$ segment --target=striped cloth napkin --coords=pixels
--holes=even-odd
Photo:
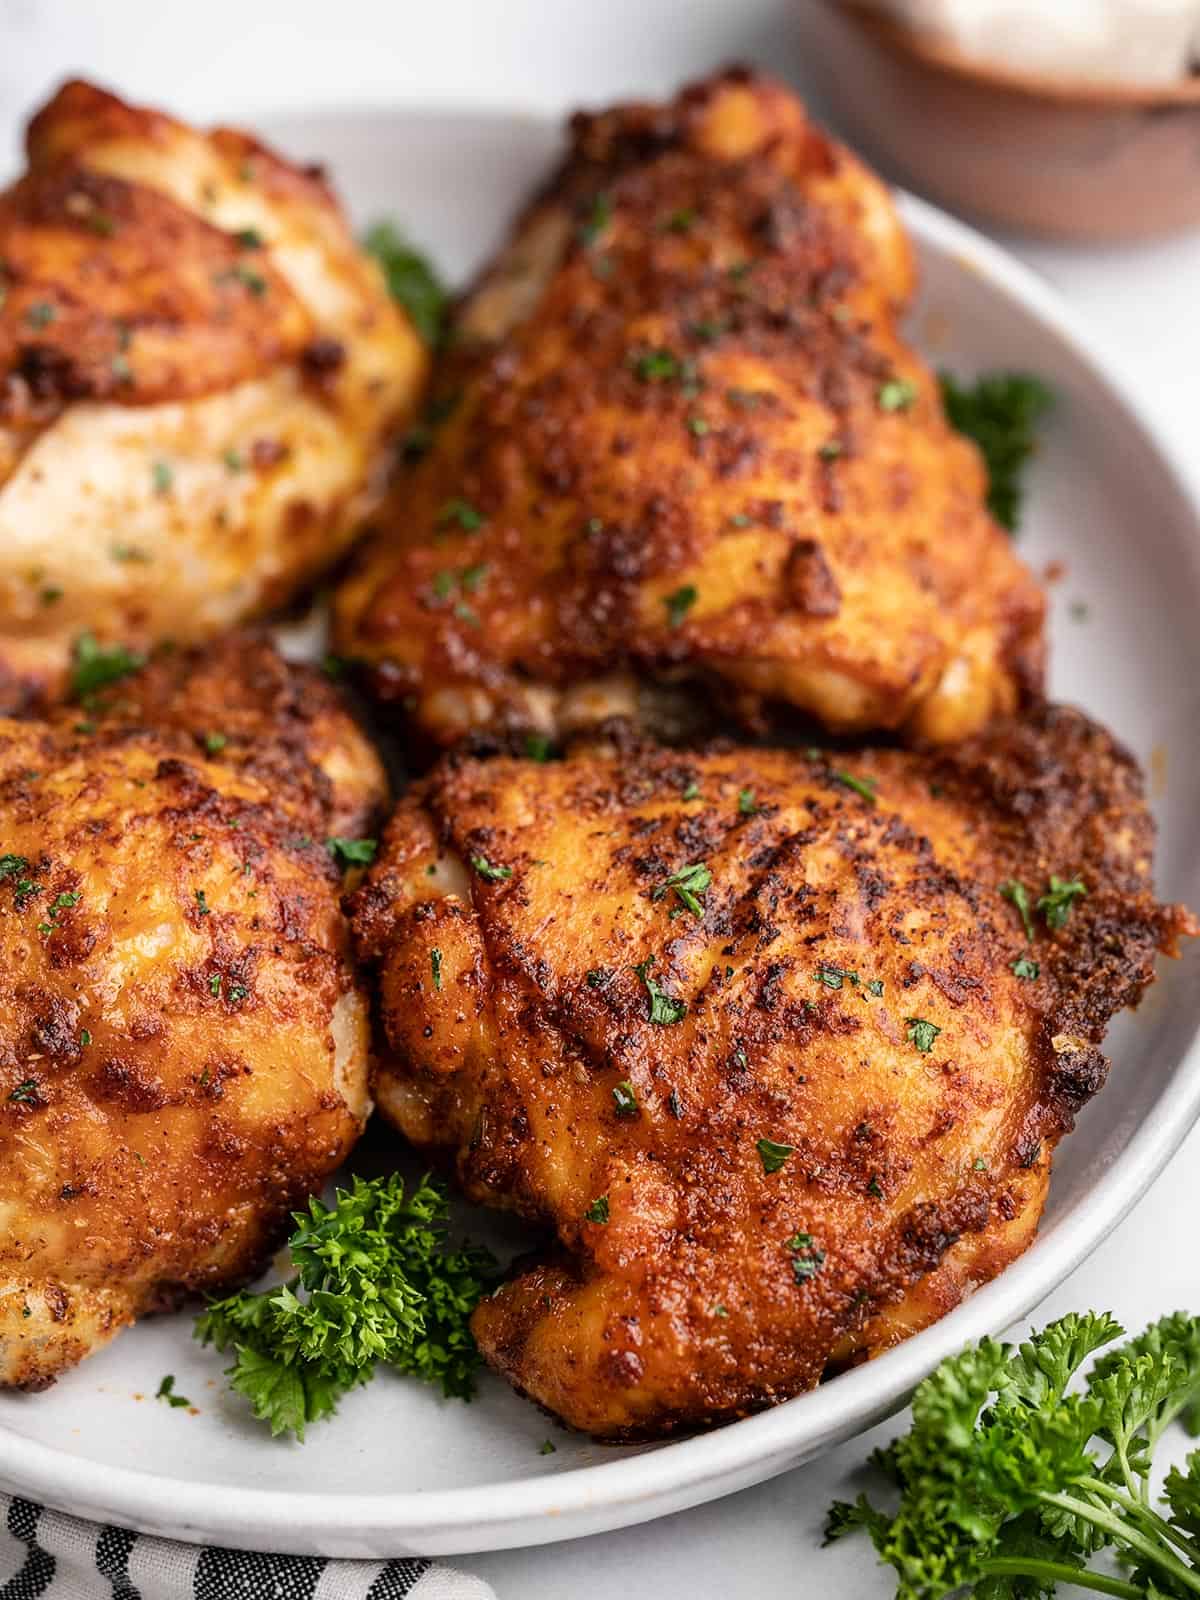
[[[482,1580],[421,1558],[400,1558],[385,1562],[328,1560],[321,1557],[275,1555],[189,1545],[143,1535],[122,1528],[89,1523],[18,1497],[0,1496],[0,1600],[495,1600],[494,1590]]]

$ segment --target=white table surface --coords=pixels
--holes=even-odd
[[[796,0],[336,0],[206,0],[198,6],[149,0],[0,0],[0,171],[14,165],[21,120],[63,76],[80,72],[189,116],[216,118],[311,106],[394,102],[522,106],[551,110],[641,92],[656,93],[730,58],[756,61],[790,77],[821,106],[820,63],[802,59],[791,19]],[[885,1600],[893,1587],[858,1540],[823,1552],[817,1547],[824,1510],[865,1454],[870,1438],[755,1489],[675,1517],[614,1534],[534,1549],[462,1558],[459,1564],[491,1580],[502,1600],[661,1600],[713,1594],[736,1600],[821,1593],[833,1600]],[[1147,248],[1085,252],[1006,238],[1005,243],[1051,278],[1085,316],[1183,456],[1195,455],[1200,429],[1200,234]],[[1110,1308],[1132,1329],[1173,1308],[1200,1310],[1200,1255],[1194,1243],[1199,1129],[1133,1215],[1043,1306],[1038,1320],[1085,1307]],[[1171,1451],[1181,1457],[1188,1442],[1176,1434]]]

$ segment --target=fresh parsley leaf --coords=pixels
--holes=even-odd
[[[887,412],[907,411],[918,397],[918,390],[915,383],[907,379],[894,379],[883,383],[878,389],[876,398],[880,409]]]
[[[433,986],[436,991],[441,992],[443,985],[442,971],[443,965],[443,955],[440,948],[435,947],[430,950],[431,971]]]
[[[28,1078],[17,1084],[8,1094],[7,1099],[10,1103],[37,1104],[40,1099],[40,1088],[39,1081],[35,1078]]]
[[[831,1514],[827,1540],[862,1529],[897,1574],[900,1600],[931,1600],[963,1589],[980,1600],[1047,1600],[1063,1583],[1135,1600],[1176,1600],[1200,1592],[1200,1451],[1166,1476],[1161,1512],[1152,1498],[1153,1455],[1163,1432],[1200,1395],[1200,1320],[1176,1313],[1122,1344],[1111,1344],[1123,1331],[1109,1315],[1090,1313],[1060,1319],[1012,1350],[989,1339],[943,1362],[914,1394],[910,1431],[872,1459],[895,1483],[899,1499],[890,1513],[863,1496],[855,1506],[837,1505]],[[1120,1560],[1128,1577],[1089,1563],[1106,1548]],[[1091,1355],[1104,1349],[1081,1384],[1079,1374]]]
[[[669,627],[674,628],[681,626],[687,614],[698,598],[698,591],[694,585],[684,585],[663,599],[667,610]]]
[[[455,522],[463,532],[473,533],[478,531],[484,526],[486,518],[471,502],[461,497],[453,497],[445,502],[438,511],[436,519],[436,526],[442,529]]]
[[[186,1408],[191,1406],[192,1402],[187,1398],[174,1392],[175,1377],[171,1373],[163,1377],[154,1398],[166,1401],[171,1408]]]
[[[1037,899],[1036,908],[1042,915],[1048,928],[1059,931],[1066,925],[1074,900],[1087,896],[1088,890],[1081,880],[1064,880],[1052,874],[1047,891]]]
[[[358,839],[339,837],[327,838],[326,845],[335,861],[344,867],[369,864],[374,859],[378,846],[378,841],[370,838]]]
[[[634,970],[641,979],[650,998],[649,1021],[659,1025],[673,1025],[682,1021],[687,1012],[687,1003],[669,995],[657,984],[650,971],[654,958],[649,958],[636,966]]]
[[[844,771],[834,770],[831,775],[836,781],[857,793],[871,805],[876,805],[877,795],[878,780],[869,777],[861,778]]]
[[[616,1111],[616,1115],[620,1118],[630,1118],[635,1117],[640,1113],[636,1094],[629,1080],[623,1080],[613,1088],[612,1093]]]
[[[814,974],[816,981],[833,990],[841,990],[845,981],[854,986],[858,986],[860,980],[858,972],[847,969],[842,969],[827,963],[822,963],[816,970]]]
[[[1053,394],[1041,381],[1028,375],[996,373],[983,376],[972,385],[960,385],[952,376],[944,373],[940,377],[943,403],[949,423],[959,432],[974,440],[984,458],[989,480],[988,507],[996,520],[1011,532],[1019,525],[1022,495],[1021,477],[1025,464],[1036,448],[1037,425],[1054,406]]]
[[[770,1175],[780,1170],[794,1151],[794,1146],[775,1142],[767,1138],[760,1138],[755,1145],[759,1155],[764,1173]]]
[[[649,383],[670,381],[679,376],[681,372],[680,361],[667,349],[651,349],[631,357],[631,364],[635,374],[641,381]]]
[[[825,1252],[817,1248],[811,1235],[806,1232],[797,1232],[787,1241],[786,1246],[791,1255],[791,1266],[795,1282],[801,1284],[807,1281],[818,1273],[826,1260]]]
[[[932,1049],[934,1041],[941,1031],[940,1027],[927,1020],[913,1017],[905,1019],[908,1040],[922,1053],[929,1053]]]
[[[99,690],[139,669],[144,663],[144,657],[118,645],[107,648],[100,646],[92,634],[84,633],[77,638],[74,645],[71,681],[71,691],[73,699],[83,702],[89,699]]]
[[[705,863],[696,863],[676,871],[664,880],[664,889],[672,889],[684,906],[698,919],[703,917],[704,909],[702,901],[712,882],[712,873]]]
[[[739,814],[749,816],[756,815],[759,809],[756,803],[755,794],[753,790],[747,788],[739,791],[738,798],[738,808]]]
[[[382,220],[373,224],[367,231],[363,241],[366,250],[376,258],[383,270],[389,292],[394,300],[404,309],[420,337],[429,345],[436,348],[443,338],[448,302],[448,295],[428,258],[413,246],[393,222]]]
[[[1022,957],[1015,960],[1011,965],[1011,970],[1017,978],[1029,981],[1035,980],[1039,977],[1040,967],[1038,962],[1026,957]]]
[[[229,1372],[232,1387],[248,1399],[255,1415],[276,1433],[293,1432],[303,1439],[306,1426],[333,1413],[340,1396],[370,1379],[380,1361],[440,1387],[447,1396],[470,1398],[479,1361],[468,1318],[496,1271],[490,1253],[475,1247],[447,1247],[448,1206],[444,1190],[426,1177],[409,1195],[401,1178],[394,1174],[368,1181],[356,1176],[350,1189],[338,1189],[332,1207],[313,1197],[307,1210],[293,1214],[297,1226],[288,1243],[296,1275],[284,1286],[255,1293],[246,1291],[212,1302],[197,1320],[196,1337],[237,1356]]]
[[[584,1213],[585,1220],[600,1225],[606,1225],[610,1219],[610,1210],[609,1199],[607,1195],[602,1195],[593,1200]]]
[[[999,893],[1016,907],[1028,940],[1032,941],[1036,935],[1032,918],[1031,907],[1028,891],[1020,881],[1015,879],[1006,881],[999,886]]]
[[[484,855],[473,855],[470,859],[470,864],[477,874],[488,882],[511,880],[513,874],[512,866],[502,865],[493,865]]]

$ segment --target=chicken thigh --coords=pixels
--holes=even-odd
[[[383,797],[379,762],[317,673],[285,666],[263,641],[226,641],[216,664],[183,654],[48,720],[0,722],[0,1386],[42,1387],[146,1311],[170,1305],[178,1295],[246,1280],[264,1265],[290,1212],[343,1160],[367,1113],[368,1011],[351,965],[339,899],[341,875],[326,846],[327,834],[362,832]],[[217,670],[224,680],[219,713],[206,697]]]
[[[242,132],[200,133],[160,113],[131,106],[83,82],[63,87],[29,126],[27,173],[0,197],[0,705],[15,706],[60,690],[75,641],[84,633],[140,650],[166,638],[186,645],[281,604],[344,551],[374,499],[393,428],[406,417],[426,373],[425,348],[389,296],[377,265],[359,250],[319,170],[296,168]]]
[[[339,650],[366,664],[376,693],[401,705],[431,740],[448,745],[475,728],[506,726],[553,734],[615,712],[648,711],[647,682],[698,685],[753,725],[776,703],[798,708],[837,730],[898,729],[940,742],[964,736],[1018,705],[1041,681],[1043,596],[984,507],[985,473],[977,449],[947,426],[936,381],[897,328],[914,288],[913,254],[884,185],[816,127],[782,86],[735,70],[685,91],[670,105],[631,105],[573,119],[569,155],[461,308],[434,386],[426,457],[400,481],[337,604]],[[669,699],[653,715],[677,716]]]
[[[350,902],[360,955],[377,968],[382,1050],[375,1093],[380,1109],[416,1146],[445,1155],[469,1197],[545,1224],[553,1238],[475,1311],[474,1332],[488,1361],[533,1399],[576,1427],[610,1439],[649,1437],[733,1418],[795,1394],[935,1320],[1028,1247],[1043,1207],[1054,1147],[1108,1071],[1099,1046],[1111,1015],[1140,999],[1155,958],[1193,924],[1151,892],[1152,831],[1134,761],[1080,713],[1049,707],[935,757],[893,749],[843,753],[721,748],[698,754],[592,748],[551,764],[449,757],[400,804],[377,862]]]

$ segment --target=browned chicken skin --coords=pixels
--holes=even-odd
[[[936,381],[896,328],[913,290],[913,257],[886,190],[852,155],[818,131],[790,92],[769,81],[730,71],[661,106],[635,105],[573,119],[570,155],[464,304],[435,382],[429,454],[399,485],[337,606],[339,649],[368,663],[377,692],[402,703],[432,740],[449,744],[471,729],[509,725],[550,733],[634,708],[640,679],[708,682],[751,721],[769,701],[793,705],[842,731],[892,727],[942,742],[969,735],[1041,682],[1043,597],[983,507],[984,471],[975,447],[948,429]]]
[[[487,1359],[519,1388],[572,1425],[607,1438],[651,1436],[735,1417],[813,1386],[829,1368],[876,1352],[937,1318],[1027,1248],[1042,1210],[1054,1146],[1107,1073],[1099,1046],[1111,1014],[1138,1001],[1155,961],[1192,923],[1151,893],[1152,830],[1134,761],[1081,714],[1049,707],[937,757],[877,749],[850,754],[727,748],[699,754],[593,748],[552,764],[448,758],[400,804],[377,863],[350,903],[360,955],[377,967],[383,1052],[374,1093],[382,1110],[418,1147],[446,1152],[468,1196],[552,1226],[557,1243],[477,1308],[473,1328]],[[1057,931],[1035,904],[1053,878],[1082,883]],[[1027,887],[1034,938],[1000,887],[1015,880]]]
[[[378,266],[362,253],[320,171],[295,167],[245,134],[224,128],[203,134],[157,111],[131,106],[84,82],[66,84],[29,125],[27,173],[0,196],[0,707],[58,692],[79,634],[142,649],[166,639],[189,644],[280,605],[341,555],[374,502],[394,431],[412,408],[425,376],[427,356],[412,326],[391,301]]]
[[[368,1009],[352,969],[338,898],[342,879],[325,846],[327,833],[363,831],[383,798],[378,760],[317,673],[287,666],[260,640],[226,640],[212,658],[180,655],[108,690],[100,703],[43,721],[0,720],[0,1386],[41,1387],[132,1320],[187,1291],[214,1288],[253,1276],[273,1247],[282,1221],[349,1153],[367,1113]]]

